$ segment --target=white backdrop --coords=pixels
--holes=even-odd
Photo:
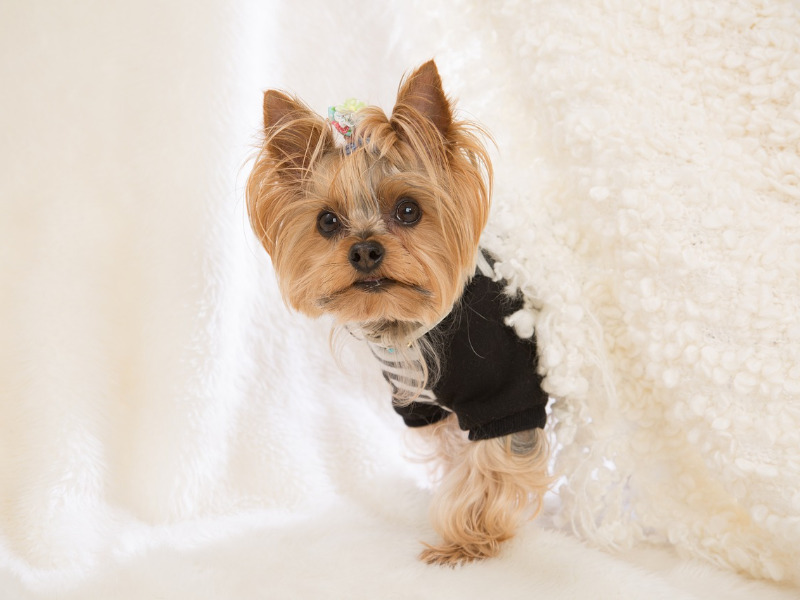
[[[797,598],[797,590],[742,577],[799,581],[800,518],[799,289],[800,16],[791,2],[674,3],[508,2],[484,8],[481,2],[351,3],[235,1],[106,3],[13,0],[0,5],[0,160],[0,595],[4,598],[455,598],[484,596],[573,598]],[[421,540],[431,540],[424,469],[412,460],[380,375],[365,349],[346,340],[338,365],[330,355],[326,321],[311,322],[282,306],[267,257],[254,241],[244,219],[243,182],[259,133],[262,91],[271,86],[299,93],[315,110],[354,96],[390,109],[401,74],[435,55],[447,88],[469,115],[487,124],[498,140],[495,209],[486,239],[533,304],[551,391],[558,396],[554,434],[563,445],[556,467],[569,479],[543,519],[527,526],[498,560],[453,571],[425,567],[414,560]]]

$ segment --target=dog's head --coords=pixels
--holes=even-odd
[[[391,117],[376,107],[364,107],[352,115],[353,126],[344,140],[337,129],[298,100],[271,89],[264,96],[265,141],[247,185],[247,204],[252,227],[272,259],[283,297],[293,307],[311,316],[330,313],[341,323],[354,324],[372,336],[400,339],[421,328],[431,327],[449,312],[473,271],[478,242],[488,216],[492,167],[475,125],[454,119],[452,106],[443,91],[436,65],[431,60],[402,81]]]

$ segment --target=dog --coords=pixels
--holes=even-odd
[[[312,317],[327,314],[368,344],[391,389],[393,406],[408,426],[421,430],[434,442],[442,474],[432,502],[431,519],[442,541],[426,545],[419,558],[430,564],[452,566],[497,555],[503,542],[513,537],[522,520],[537,514],[551,479],[548,474],[549,449],[544,431],[547,398],[536,370],[536,339],[520,339],[503,320],[522,306],[522,299],[505,294],[505,285],[493,275],[492,257],[478,246],[489,215],[493,167],[482,139],[489,137],[479,125],[456,117],[452,101],[445,95],[435,62],[428,61],[402,80],[391,116],[377,107],[351,102],[330,109],[326,120],[294,97],[272,89],[264,93],[264,141],[247,183],[247,207],[252,228],[272,260],[282,296],[288,305]]]

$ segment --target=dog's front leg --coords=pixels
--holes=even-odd
[[[503,542],[513,537],[521,521],[528,516],[533,517],[540,510],[543,496],[551,482],[548,472],[549,449],[543,430],[535,429],[498,438],[467,443],[460,448],[458,456],[453,457],[434,497],[431,512],[434,527],[444,540],[440,545],[428,545],[419,557],[427,563],[452,566],[497,555]]]

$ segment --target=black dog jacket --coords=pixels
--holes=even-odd
[[[454,412],[462,429],[468,431],[470,440],[488,439],[545,426],[548,396],[541,388],[542,379],[536,371],[537,355],[535,337],[523,340],[504,322],[504,318],[522,308],[522,299],[510,297],[504,293],[504,283],[495,281],[478,270],[466,287],[463,296],[448,316],[425,335],[436,350],[440,362],[438,375],[431,389],[420,389],[423,375],[420,360],[399,360],[399,353],[392,349],[370,344],[373,352],[382,364],[384,376],[392,388],[394,407],[409,427],[420,427],[435,423]]]

